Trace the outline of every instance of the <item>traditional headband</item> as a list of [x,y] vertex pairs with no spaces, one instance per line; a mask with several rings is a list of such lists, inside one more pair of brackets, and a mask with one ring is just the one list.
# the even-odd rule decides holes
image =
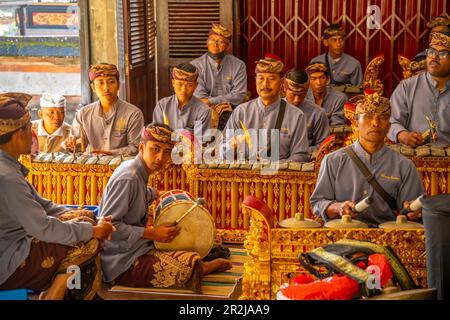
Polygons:
[[313,73],[320,72],[324,72],[322,73],[328,74],[328,68],[325,64],[321,63],[312,63],[306,67],[305,72],[309,75]]
[[209,32],[209,35],[214,34],[221,36],[229,40],[231,39],[232,35],[232,33],[226,28],[220,24],[212,24],[212,26]]
[[340,36],[345,37],[345,31],[339,25],[339,28],[329,28],[329,27],[324,30],[323,39],[326,40],[336,36]]
[[430,38],[430,46],[443,46],[450,49],[450,37],[443,33],[439,32],[432,32]]
[[66,100],[64,96],[57,94],[44,93],[41,97],[40,100],[40,107],[43,108],[49,108],[53,107],[60,108],[65,108],[66,106]]
[[275,60],[273,55],[268,54],[262,59],[256,62],[255,72],[256,74],[261,73],[275,73],[282,74],[284,69],[284,63],[280,60],[276,59]]
[[284,78],[284,82],[283,83],[285,90],[289,90],[293,92],[294,93],[299,94],[304,92],[308,90],[309,86],[309,80],[303,84],[298,83],[290,79],[286,78]]
[[30,120],[30,115],[26,107],[29,101],[32,97],[30,95],[21,93],[7,93],[3,94],[0,94],[0,136],[14,131],[26,125]]
[[191,81],[196,81],[198,77],[198,71],[196,68],[195,72],[190,72],[174,67],[171,74],[172,75],[172,79],[178,80]]
[[176,144],[174,143],[176,142],[172,140],[172,135],[173,131],[161,126],[152,126],[150,127],[144,127],[141,133],[141,138],[146,141],[154,141],[172,145]]
[[382,97],[376,92],[370,89],[366,89],[361,97],[358,101],[356,105],[356,114],[369,113],[391,114],[391,108],[389,99]]
[[89,78],[91,82],[94,81],[97,77],[104,76],[113,76],[119,79],[120,75],[118,70],[116,66],[112,64],[104,63],[100,63],[102,64],[98,64],[92,65],[89,71]]
[[439,16],[435,18],[430,20],[427,24],[427,27],[431,29],[440,26],[446,26],[450,25],[450,18],[446,15],[442,15],[444,16]]

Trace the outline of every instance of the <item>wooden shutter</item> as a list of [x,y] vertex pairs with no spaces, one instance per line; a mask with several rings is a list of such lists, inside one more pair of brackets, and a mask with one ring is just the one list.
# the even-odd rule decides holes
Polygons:
[[158,2],[157,13],[158,49],[158,66],[159,98],[167,96],[171,94],[170,75],[169,77],[170,68],[184,62],[189,62],[198,57],[206,52],[206,41],[211,24],[219,22],[231,30],[233,30],[233,20],[232,18],[233,0],[170,0]]
[[120,36],[123,36],[123,54],[125,74],[125,99],[131,103],[137,106],[143,111],[146,123],[151,121],[152,114],[156,99],[155,66],[155,40],[156,32],[154,12],[154,0],[123,0],[122,7],[123,29],[119,38],[119,52],[120,50]]

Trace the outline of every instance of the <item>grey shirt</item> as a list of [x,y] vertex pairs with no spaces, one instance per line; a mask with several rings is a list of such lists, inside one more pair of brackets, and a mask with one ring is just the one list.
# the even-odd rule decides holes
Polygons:
[[334,91],[331,87],[327,87],[325,96],[322,102],[321,106],[316,104],[315,101],[314,95],[311,89],[309,89],[306,96],[306,100],[308,100],[315,104],[315,105],[324,109],[328,117],[330,126],[345,124],[344,105],[348,100],[347,95],[341,92]]
[[143,238],[145,228],[147,224],[148,216],[147,212],[149,203],[155,200],[157,196],[156,190],[147,187],[148,179],[148,174],[141,159],[138,154],[135,159],[123,162],[115,171],[108,182],[101,200],[99,211],[100,216],[112,215],[112,224],[116,227],[117,231],[112,234],[112,240],[105,242],[104,250],[101,254],[101,258],[104,281],[111,282],[130,267],[138,258],[154,248],[153,241]]
[[307,100],[304,100],[302,104],[299,106],[300,110],[304,113],[306,117],[307,127],[307,131],[309,147],[309,151],[312,152],[317,149],[320,145],[330,134],[330,130],[329,125],[328,118],[324,110]]
[[31,248],[31,242],[33,238],[46,242],[67,245],[73,245],[81,241],[87,241],[91,239],[93,234],[93,229],[90,223],[63,222],[55,218],[69,209],[55,204],[39,195],[35,189],[25,178],[29,171],[22,164],[5,152],[0,149],[0,267],[0,284],[5,282],[28,256]]
[[326,63],[325,55],[328,54],[328,57],[329,62],[334,81],[344,83],[350,82],[354,86],[360,86],[363,81],[363,75],[361,65],[359,61],[353,57],[345,53],[336,61],[327,53],[314,57],[309,64],[318,62],[322,63]]
[[247,93],[247,73],[245,63],[241,60],[230,54],[226,54],[221,61],[218,69],[215,61],[206,53],[190,62],[199,70],[198,85],[194,94],[199,98],[207,98],[213,104],[228,102],[235,106],[242,103]]
[[80,127],[81,125],[87,142],[86,144],[88,152],[96,149],[103,150],[109,150],[115,155],[123,154],[124,155],[133,155],[137,154],[141,131],[144,126],[144,119],[142,111],[135,106],[119,99],[111,108],[108,114],[104,114],[99,100],[82,108],[76,113],[72,126],[71,134],[78,138],[81,136]]
[[194,96],[193,95],[189,102],[180,109],[178,100],[175,94],[158,101],[153,112],[153,120],[164,124],[164,112],[169,120],[169,125],[173,130],[180,129],[187,129],[194,130],[195,121],[200,121],[202,126],[202,132],[212,127],[211,126],[211,109],[199,99]]
[[[287,103],[279,135],[280,139],[279,144],[279,160],[285,159],[290,161],[303,162],[308,161],[309,157],[308,146],[308,140],[306,118],[304,114],[299,108]],[[229,119],[225,128],[225,132],[230,129],[234,130],[241,129],[240,119],[248,129],[271,129],[275,128],[281,100],[280,98],[272,104],[265,107],[259,97],[255,99],[240,105],[235,109]],[[259,145],[259,150],[266,146]]]
[[[383,222],[395,220],[396,214],[367,181],[356,165],[344,150],[340,149],[325,156],[321,164],[316,187],[310,199],[311,206],[314,214],[327,221],[326,209],[334,202],[352,201],[356,203],[368,196],[372,196],[374,200],[371,206],[362,213],[358,214],[356,219],[363,221],[371,226],[375,226]],[[359,140],[350,146],[376,178],[379,183],[397,202],[397,208],[403,208],[403,202],[413,200],[425,192],[421,179],[415,166],[409,159],[385,146],[371,156],[362,147]]]
[[428,72],[425,72],[415,76],[401,81],[394,91],[391,97],[391,105],[392,109],[391,122],[391,127],[388,135],[389,139],[398,142],[397,137],[398,133],[405,130],[410,131],[415,131],[421,133],[429,129],[429,125],[425,116],[430,117],[437,126],[438,141],[446,144],[450,144],[450,81],[447,81],[445,90],[441,93],[436,87],[436,83]]

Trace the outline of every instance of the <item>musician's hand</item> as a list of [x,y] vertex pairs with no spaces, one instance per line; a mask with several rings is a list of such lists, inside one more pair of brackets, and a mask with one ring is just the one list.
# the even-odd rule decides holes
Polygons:
[[181,229],[177,226],[171,226],[171,224],[167,223],[168,224],[163,224],[157,227],[148,227],[144,232],[144,237],[154,241],[161,242],[165,243],[170,242],[178,235]]
[[209,100],[207,99],[209,98],[201,98],[200,100],[204,103],[208,105],[209,106],[211,106],[211,104]]
[[[407,213],[407,216],[409,220],[414,221],[420,221],[422,217],[422,210],[421,208],[416,211],[411,212]],[[413,201],[404,201],[403,204],[403,208],[407,210],[412,202]]]
[[397,136],[397,140],[401,143],[411,147],[416,147],[422,144],[423,142],[423,138],[421,134],[417,132],[401,131]]
[[95,149],[90,152],[94,154],[108,155],[112,155],[112,152],[107,150],[101,150]]
[[356,204],[354,202],[350,201],[345,201],[343,202],[335,202],[330,205],[326,210],[326,214],[330,219],[338,217],[342,217],[344,215],[350,215],[353,219],[357,214],[352,211],[352,208],[354,208]]
[[63,147],[68,150],[72,152],[75,150],[76,150],[77,142],[77,138],[74,136],[69,136],[62,144]]
[[112,218],[111,216],[106,216],[108,217],[101,217],[98,221],[97,225],[93,227],[93,238],[96,238],[100,240],[111,240],[111,234],[117,230],[111,222]]

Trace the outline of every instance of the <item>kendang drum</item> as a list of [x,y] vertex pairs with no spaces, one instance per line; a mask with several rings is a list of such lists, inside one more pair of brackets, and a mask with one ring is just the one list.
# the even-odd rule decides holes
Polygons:
[[158,242],[154,242],[157,249],[168,251],[184,251],[197,252],[203,259],[210,251],[214,244],[216,232],[215,224],[213,218],[203,205],[199,198],[196,202],[193,196],[188,192],[181,190],[172,190],[163,194],[155,205],[154,227],[164,224],[177,224],[181,229],[179,234],[170,242],[166,243]]

